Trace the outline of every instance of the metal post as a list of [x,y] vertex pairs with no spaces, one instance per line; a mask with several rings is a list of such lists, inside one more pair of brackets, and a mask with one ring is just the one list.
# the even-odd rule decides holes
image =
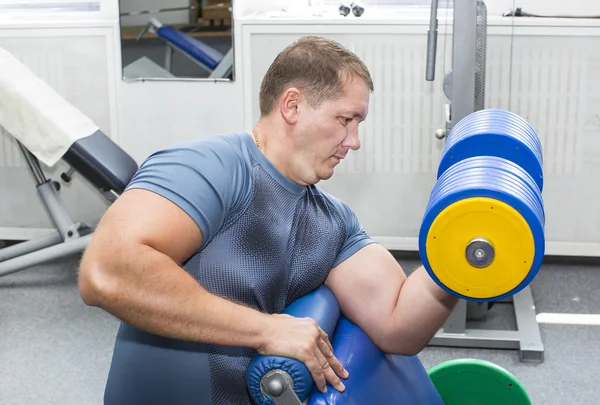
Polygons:
[[430,25],[428,33],[427,44],[426,74],[426,81],[435,81],[435,67],[436,63],[438,24],[437,16],[438,6],[438,0],[432,0],[430,15]]
[[166,44],[165,64],[165,69],[171,73],[172,67],[173,49],[170,44]]
[[48,180],[43,184],[37,186],[37,192],[49,217],[60,234],[63,240],[68,240],[79,236],[77,229],[78,227],[71,219],[52,181]]
[[474,111],[475,97],[475,71],[476,49],[477,19],[477,0],[454,0],[453,25],[453,57],[451,112],[450,129],[460,120]]
[[37,192],[47,214],[63,240],[74,238],[80,236],[77,230],[78,225],[74,224],[69,215],[58,193],[53,181],[46,178],[40,165],[37,159],[25,146],[18,142],[18,145],[28,166],[36,184]]

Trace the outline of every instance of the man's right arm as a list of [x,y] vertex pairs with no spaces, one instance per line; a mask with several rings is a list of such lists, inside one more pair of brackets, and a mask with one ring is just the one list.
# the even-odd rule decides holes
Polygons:
[[264,341],[263,335],[269,324],[268,316],[253,309],[238,305],[209,293],[200,286],[196,280],[179,265],[193,254],[202,244],[203,234],[191,217],[170,201],[150,191],[139,189],[132,189],[124,193],[108,210],[100,222],[89,246],[85,252],[80,266],[79,281],[80,294],[86,304],[100,307],[122,320],[146,331],[160,335],[184,340],[258,348]]

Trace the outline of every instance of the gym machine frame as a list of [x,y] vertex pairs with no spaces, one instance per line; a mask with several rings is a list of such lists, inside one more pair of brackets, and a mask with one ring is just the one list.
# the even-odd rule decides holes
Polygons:
[[[37,159],[24,145],[17,141],[19,147],[35,183],[37,193],[48,217],[56,230],[47,235],[19,243],[12,246],[0,249],[0,277],[21,271],[32,267],[41,264],[83,251],[89,245],[96,223],[84,223],[74,222],[68,214],[66,207],[59,194],[60,183],[46,177]],[[63,181],[70,182],[75,169],[71,167],[67,172],[60,174]],[[111,203],[115,201],[117,197],[114,193],[99,190],[104,197]]]
[[[445,133],[449,133],[453,125],[474,111],[483,109],[483,88],[477,89],[477,85],[485,86],[485,50],[486,32],[485,28],[486,8],[482,0],[454,0],[453,5],[453,19],[452,70],[444,79],[444,90],[450,102],[446,109],[446,129],[436,136],[443,138]],[[485,304],[460,300],[455,309],[442,327],[430,342],[430,346],[467,347],[498,349],[518,349],[520,360],[524,362],[543,362],[544,349],[531,290],[528,286],[512,297],[499,302],[512,302],[517,330],[467,329],[466,325],[468,313],[468,308],[481,313],[481,306]],[[438,0],[432,0],[427,50],[426,81],[433,81],[435,77],[435,64],[437,48],[437,22]],[[482,69],[477,72],[477,62]],[[477,51],[482,60],[477,60]],[[487,313],[487,305],[482,311]]]

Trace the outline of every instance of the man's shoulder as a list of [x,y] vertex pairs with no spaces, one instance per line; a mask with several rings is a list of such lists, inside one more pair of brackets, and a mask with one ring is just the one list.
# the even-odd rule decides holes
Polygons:
[[[156,151],[145,160],[127,188],[142,187],[154,190],[158,188],[166,189],[177,194],[187,193],[189,199],[200,199],[204,198],[197,190],[210,189],[222,196],[230,196],[234,198],[239,194],[244,194],[249,188],[251,180],[250,175],[252,164],[248,151],[248,139],[244,139],[244,133],[227,134],[207,136],[174,144]],[[196,188],[190,189],[189,184],[194,184]],[[250,140],[249,135],[245,134]]]
[[229,134],[221,134],[205,136],[200,137],[190,140],[173,144],[159,150],[150,155],[150,159],[165,155],[179,157],[184,160],[191,159],[195,161],[200,158],[217,159],[234,159],[239,158],[243,160],[248,158],[246,145],[248,134],[244,133],[231,133]]

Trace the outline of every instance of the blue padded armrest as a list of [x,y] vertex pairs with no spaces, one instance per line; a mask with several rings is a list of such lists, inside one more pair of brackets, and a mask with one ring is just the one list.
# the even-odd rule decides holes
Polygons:
[[385,355],[361,329],[342,315],[338,323],[332,343],[336,356],[349,372],[349,378],[343,381],[347,389],[342,393],[327,385],[327,393],[323,394],[315,386],[308,401],[308,405],[323,405],[327,404],[346,405],[384,404],[397,405],[444,405],[443,401],[428,375],[424,367],[417,356]]
[[198,40],[171,26],[162,26],[156,30],[158,36],[175,45],[190,55],[194,59],[200,62],[213,71],[224,57],[221,53]]
[[[272,405],[273,401],[262,394],[260,387],[260,380],[269,371],[279,369],[288,373],[294,382],[294,390],[301,401],[305,399],[311,391],[314,384],[310,373],[304,364],[297,360],[279,356],[269,356],[255,355],[247,369],[247,383],[249,392],[256,405]],[[340,315],[338,302],[332,292],[324,285],[295,301],[283,312],[296,317],[306,317],[314,319],[321,328],[331,337],[333,334]]]

